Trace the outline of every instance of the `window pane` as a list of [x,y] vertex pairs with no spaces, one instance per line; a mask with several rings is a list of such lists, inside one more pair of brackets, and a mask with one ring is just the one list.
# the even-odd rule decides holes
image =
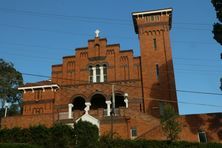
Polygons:
[[107,76],[105,74],[104,76],[104,82],[108,81],[107,80]]
[[93,74],[93,70],[91,68],[90,70],[90,76],[94,75]]
[[156,79],[159,80],[159,66],[160,65],[156,64]]
[[206,143],[207,141],[206,133],[204,132],[199,132],[198,135],[199,135],[199,139],[201,143]]
[[136,137],[137,135],[137,129],[136,128],[132,128],[131,131],[131,137]]
[[156,49],[157,48],[157,44],[156,39],[153,39],[153,48]]
[[103,67],[103,73],[106,74],[107,74],[107,67]]
[[100,76],[96,76],[96,82],[100,82]]
[[100,75],[100,71],[99,67],[96,67],[96,75]]
[[90,82],[93,82],[93,78],[94,77],[90,76]]

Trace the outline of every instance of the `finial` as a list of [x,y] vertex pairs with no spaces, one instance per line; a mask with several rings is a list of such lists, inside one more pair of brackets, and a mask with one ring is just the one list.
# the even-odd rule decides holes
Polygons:
[[96,37],[99,37],[100,30],[96,29],[95,33]]

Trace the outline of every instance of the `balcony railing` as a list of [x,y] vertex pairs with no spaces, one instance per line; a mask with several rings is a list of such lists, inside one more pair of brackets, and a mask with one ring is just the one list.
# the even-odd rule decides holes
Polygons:
[[[107,117],[108,116],[107,111],[107,109],[100,108],[95,110],[91,110],[87,113],[90,113],[88,114],[97,118]],[[76,110],[72,112],[72,115],[74,116],[72,116],[74,120],[76,120],[83,115],[84,115],[85,111],[80,110]],[[68,119],[68,112],[59,112],[58,115],[58,120],[64,120]],[[124,116],[124,112],[122,112],[126,109],[124,108],[115,108],[115,114],[113,115],[118,116]],[[111,116],[111,113],[110,114]]]

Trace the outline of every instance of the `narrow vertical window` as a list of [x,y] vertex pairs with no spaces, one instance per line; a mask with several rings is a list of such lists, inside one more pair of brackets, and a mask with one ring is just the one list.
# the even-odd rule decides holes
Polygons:
[[100,82],[100,69],[98,64],[96,67],[96,82]]
[[160,65],[156,64],[156,79],[159,80],[159,66]]
[[108,81],[107,80],[107,67],[104,63],[103,68],[103,70],[104,82]]
[[130,132],[131,130],[131,139],[135,139],[137,136],[137,129],[135,128],[131,128]]
[[198,134],[199,142],[203,143],[207,143],[207,137],[205,132],[203,131],[202,131],[198,132]]
[[153,40],[153,47],[156,51],[157,47],[157,42],[155,37]]
[[89,82],[92,83],[93,81],[93,71],[92,66],[89,66]]

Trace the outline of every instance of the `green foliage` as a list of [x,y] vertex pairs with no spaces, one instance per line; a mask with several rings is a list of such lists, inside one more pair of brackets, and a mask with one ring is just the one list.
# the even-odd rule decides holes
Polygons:
[[[17,105],[16,107],[16,103],[20,105],[21,99],[21,91],[20,93],[17,89],[17,87],[23,85],[23,79],[22,74],[15,69],[12,63],[4,61],[3,59],[0,59],[0,100],[2,104],[2,108],[5,102],[6,101],[12,104],[12,105],[8,110],[10,115],[18,114],[19,110],[18,109],[19,106]],[[4,114],[2,110],[0,110],[0,116],[1,118]],[[17,109],[14,108],[17,107]]]
[[180,123],[176,120],[178,116],[174,109],[170,104],[167,104],[165,105],[163,111],[164,109],[163,115],[161,117],[161,122],[162,128],[164,132],[167,137],[168,140],[174,141],[178,139],[178,134],[179,134],[181,130]]
[[81,119],[79,122],[74,125],[74,130],[76,146],[78,148],[86,147],[89,148],[94,148],[98,146],[98,142],[99,136],[98,128],[97,126],[85,121],[81,121]]
[[50,138],[50,134],[49,129],[42,125],[37,125],[39,126],[34,126],[29,128],[30,136],[31,136],[30,139],[30,143],[39,145],[43,146],[47,146],[49,143]]
[[220,88],[222,92],[222,78],[220,78],[221,85]]
[[205,144],[199,143],[194,143],[182,141],[175,142],[167,141],[160,141],[136,140],[132,140],[114,139],[110,139],[112,144],[111,146],[105,144],[104,141],[100,141],[100,147],[103,148],[209,148],[211,147],[216,148],[220,148],[222,145],[222,144],[216,143],[209,143]]
[[[127,140],[121,139],[115,136],[112,139],[109,134],[102,136],[99,140],[97,139],[98,135],[96,131],[98,131],[98,128],[90,123],[80,121],[79,123],[75,124],[78,128],[73,129],[66,125],[60,124],[55,125],[51,128],[47,128],[43,126],[38,126],[32,127],[28,129],[15,128],[11,129],[0,129],[0,148],[38,148],[38,147],[42,148],[46,147],[47,148],[68,148],[77,147],[90,148],[94,147],[99,148],[155,148],[188,148],[186,147],[193,148],[210,148],[208,147],[218,148],[222,147],[222,144],[214,143],[193,143],[181,141],[176,142],[168,141],[159,141],[137,140]],[[74,138],[74,131],[82,131],[77,134],[83,134],[82,132],[83,126],[86,126],[84,133],[84,136],[77,135],[75,136],[79,138],[77,142]],[[91,136],[95,138],[91,138]]]
[[211,0],[211,2],[213,5],[215,9],[217,17],[220,23],[216,23],[213,25],[213,29],[214,39],[219,43],[222,45],[222,23],[221,25],[222,19],[222,0]]
[[11,63],[6,62],[2,59],[0,59],[0,98],[8,101],[13,103],[19,101],[20,101],[21,95],[22,94],[18,92],[17,87],[23,85],[23,81],[22,74],[15,69],[13,64]]
[[75,142],[74,135],[74,129],[69,126],[62,124],[56,124],[50,129],[51,133],[51,145],[50,147],[58,148],[62,148],[71,147],[73,144],[74,146],[74,140]]
[[0,146],[0,148],[39,148],[39,146],[32,145],[28,144],[14,143],[1,143]]
[[101,136],[100,139],[100,147],[103,147],[112,148],[116,141],[121,141],[120,137],[116,134],[114,133],[108,133],[106,134]]

